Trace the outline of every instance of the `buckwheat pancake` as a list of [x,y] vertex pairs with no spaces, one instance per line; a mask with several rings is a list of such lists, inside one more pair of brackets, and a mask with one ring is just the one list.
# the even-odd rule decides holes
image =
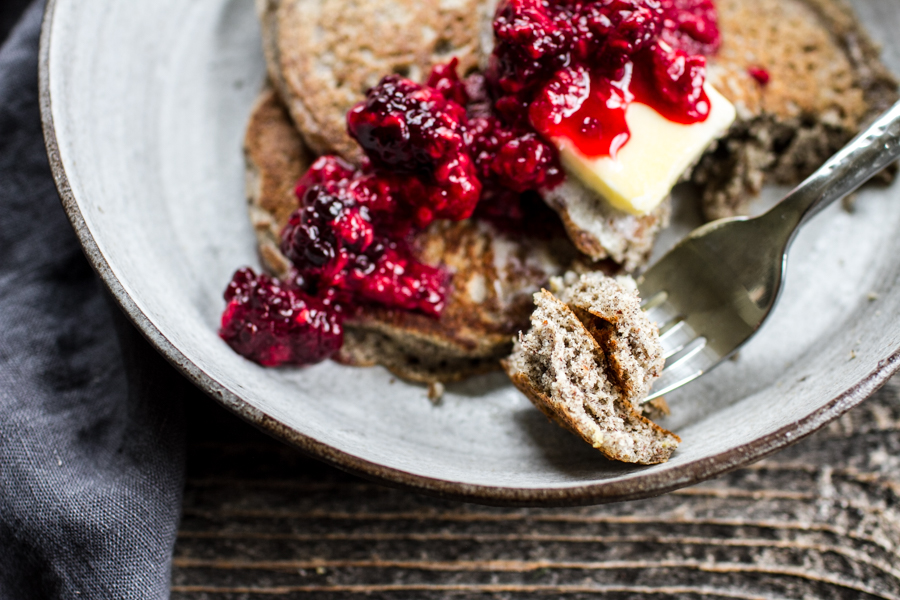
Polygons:
[[[843,0],[717,0],[723,47],[710,61],[709,81],[737,106],[739,117],[729,133],[708,151],[689,177],[700,187],[705,215],[711,219],[743,213],[766,180],[789,185],[798,183],[897,98],[897,83],[879,60],[878,51]],[[493,45],[491,22],[497,0],[446,0],[434,3],[417,0],[378,0],[370,3],[341,0],[258,0],[269,73],[307,145],[316,153],[335,152],[355,162],[362,154],[346,133],[345,115],[383,75],[396,72],[420,82],[434,65],[458,57],[462,74],[485,64]],[[544,194],[548,203],[559,213],[576,248],[595,260],[610,258],[632,271],[644,264],[658,232],[668,224],[669,200],[648,216],[636,217],[614,209],[570,176],[566,184]],[[769,82],[763,85],[750,72],[765,73]]]
[[[703,157],[692,178],[702,188],[704,213],[710,219],[743,214],[766,180],[794,186],[848,142],[865,125],[887,109],[898,99],[896,80],[880,61],[879,52],[844,0],[716,0],[723,45],[710,63],[709,81],[737,106],[738,120],[724,140]],[[768,78],[767,84],[756,80],[751,73],[760,68]]]
[[[436,4],[410,0],[350,1],[346,0],[258,0],[268,69],[277,94],[265,92],[247,131],[248,178],[252,217],[264,263],[277,274],[290,266],[278,250],[279,229],[296,204],[291,189],[315,155],[331,151],[357,162],[362,154],[346,132],[345,115],[383,75],[396,72],[421,82],[433,65],[457,57],[463,74],[484,65],[492,49],[491,22],[496,0],[445,0]],[[688,178],[699,185],[707,218],[740,214],[765,181],[796,184],[897,98],[897,83],[879,60],[877,50],[843,0],[717,0],[723,45],[709,64],[709,81],[736,105],[739,118],[730,131],[707,152]],[[669,199],[648,215],[637,217],[617,211],[571,177],[562,185],[543,194],[546,202],[559,213],[572,244],[555,243],[532,249],[543,257],[521,256],[522,246],[486,224],[441,224],[421,235],[420,248],[459,274],[445,326],[439,326],[420,315],[372,311],[350,326],[343,359],[349,362],[372,362],[388,345],[396,350],[393,370],[435,349],[430,366],[403,375],[425,381],[453,379],[489,366],[466,361],[493,362],[509,344],[503,338],[527,321],[527,309],[516,307],[530,292],[501,298],[486,296],[480,304],[462,290],[481,290],[481,282],[498,281],[506,266],[484,274],[500,247],[510,241],[518,261],[532,264],[529,278],[507,282],[507,290],[528,291],[567,265],[576,249],[593,260],[610,259],[630,271],[644,265],[658,232],[669,223]],[[449,246],[439,246],[438,237],[456,240]],[[763,73],[769,78],[766,85],[752,75]]]
[[[486,222],[472,220],[460,222],[437,221],[416,237],[413,243],[416,258],[427,264],[443,267],[453,274],[451,294],[440,320],[405,311],[368,307],[346,322],[347,338],[338,359],[354,364],[383,364],[402,377],[417,381],[450,381],[498,367],[498,360],[510,352],[513,336],[527,324],[532,306],[530,297],[552,277],[566,271],[577,259],[577,253],[559,226],[556,235],[529,237],[517,232],[505,232]],[[297,203],[293,190],[298,178],[305,172],[314,157],[304,145],[279,97],[271,88],[263,92],[253,110],[245,135],[249,212],[257,237],[261,259],[266,269],[279,277],[286,274],[291,265],[279,250],[280,232]]]
[[418,0],[257,0],[257,9],[262,23],[263,41],[270,76],[306,143],[316,154],[335,153],[356,162],[363,156],[346,132],[345,115],[383,76],[396,73],[421,83],[433,66],[457,57],[461,74],[477,67],[481,57],[479,29],[491,10],[482,0],[444,0],[429,2]]

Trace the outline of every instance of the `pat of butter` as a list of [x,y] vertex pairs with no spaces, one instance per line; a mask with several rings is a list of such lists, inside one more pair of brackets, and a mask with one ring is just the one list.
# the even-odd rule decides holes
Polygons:
[[618,152],[616,158],[606,157],[595,158],[585,157],[567,138],[558,138],[554,140],[559,149],[563,165],[570,174],[574,175],[586,186],[602,196],[613,206],[630,214],[641,215],[650,213],[665,199],[686,170],[698,159],[710,143],[724,134],[736,118],[735,107],[710,85],[706,83],[705,90],[711,104],[710,114],[705,121],[687,125],[669,121],[647,105],[634,102],[626,109],[626,119],[631,135],[629,140]]

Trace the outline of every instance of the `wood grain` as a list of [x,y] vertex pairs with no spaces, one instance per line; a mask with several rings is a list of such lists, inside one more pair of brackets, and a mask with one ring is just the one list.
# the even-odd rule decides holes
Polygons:
[[657,498],[624,504],[564,509],[501,509],[444,501],[368,483],[311,460],[249,428],[203,398],[190,406],[191,438],[183,521],[175,551],[172,597],[177,600],[249,600],[267,598],[471,599],[592,598],[767,599],[900,598],[900,380],[895,380],[855,410],[812,437],[771,458],[721,478]]

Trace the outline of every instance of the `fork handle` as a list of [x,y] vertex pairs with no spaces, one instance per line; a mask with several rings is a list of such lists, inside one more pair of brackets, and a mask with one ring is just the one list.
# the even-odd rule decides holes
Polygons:
[[867,129],[832,157],[813,174],[793,190],[777,205],[768,212],[767,217],[780,217],[784,225],[792,230],[796,229],[829,205],[851,193],[876,174],[900,157],[900,101],[880,117]]

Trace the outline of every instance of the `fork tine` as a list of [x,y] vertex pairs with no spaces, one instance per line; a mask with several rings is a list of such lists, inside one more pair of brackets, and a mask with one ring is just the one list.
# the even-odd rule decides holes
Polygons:
[[642,310],[646,311],[651,309],[662,304],[667,300],[668,296],[667,292],[661,291],[648,298],[643,298],[640,306]]
[[642,304],[642,308],[652,323],[656,324],[659,329],[664,358],[668,358],[681,350],[692,340],[698,337],[697,333],[683,319],[681,314],[668,300],[668,296],[664,291],[653,296]]
[[707,340],[701,337],[695,339],[684,347],[681,351],[669,358],[661,376],[653,385],[652,393],[643,402],[645,403],[663,395],[695,379],[701,375],[711,366],[717,362],[717,355],[707,350]]
[[660,329],[660,340],[663,350],[663,356],[667,359],[679,352],[695,339],[699,337],[692,327],[684,320],[678,319]]
[[645,314],[647,315],[651,322],[656,324],[662,330],[667,325],[681,316],[677,310],[668,302],[664,303],[644,309]]

